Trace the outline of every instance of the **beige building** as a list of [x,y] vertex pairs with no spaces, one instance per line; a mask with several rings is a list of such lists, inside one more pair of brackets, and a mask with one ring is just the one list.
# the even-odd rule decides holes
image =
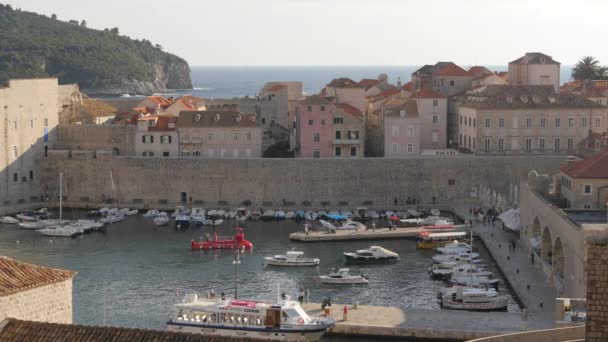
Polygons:
[[334,130],[333,145],[334,158],[353,158],[364,157],[365,135],[365,119],[362,111],[348,104],[337,104],[333,116],[333,126]]
[[137,121],[137,130],[135,134],[135,153],[137,156],[158,157],[179,157],[179,137],[176,128],[177,117],[169,115],[142,115]]
[[557,93],[559,89],[560,83],[560,63],[553,60],[551,56],[536,52],[528,52],[523,56],[509,63],[508,69],[509,81],[510,85],[521,86],[546,85],[551,85]]
[[73,320],[72,307],[72,283],[75,272],[44,267],[22,262],[6,257],[0,256],[0,321],[6,318],[13,318],[22,320],[46,322],[71,324]]
[[477,154],[528,154],[573,153],[580,141],[588,136],[589,132],[605,132],[607,127],[608,108],[574,94],[557,94],[551,86],[509,86],[491,85],[469,91],[460,98],[458,107],[458,145]]
[[439,93],[431,90],[425,89],[412,94],[411,97],[417,101],[418,110],[420,122],[420,151],[429,150],[443,149],[447,147],[447,99]]
[[321,96],[335,98],[337,103],[345,103],[354,107],[363,112],[366,110],[367,101],[366,100],[366,89],[358,83],[348,78],[339,78],[333,80],[322,89]]
[[181,111],[176,125],[179,138],[179,145],[180,157],[226,158],[258,158],[262,156],[262,127],[258,122],[255,115],[246,115],[240,112],[232,111]]
[[421,122],[419,114],[417,101],[409,98],[394,98],[382,106],[380,117],[380,123],[383,134],[384,157],[393,158],[414,157],[420,155],[421,128],[420,130]]
[[559,176],[561,193],[566,200],[566,208],[575,209],[601,209],[605,208],[608,201],[608,152],[606,150],[596,155],[580,161],[575,161],[572,156],[566,164],[560,168],[561,172]]
[[439,62],[434,65],[426,65],[412,73],[412,82],[416,90],[427,89],[431,89],[439,93],[444,96],[449,97],[463,92],[471,88],[473,79],[473,75],[452,62]]
[[[10,80],[7,88],[0,88],[0,112],[2,116],[0,123],[0,129],[2,133],[0,153],[0,195],[5,205],[23,203],[38,199],[42,194],[34,193],[33,182],[35,178],[34,169],[35,158],[45,156],[47,150],[53,147],[57,140],[58,113],[62,108],[61,104],[71,103],[73,85],[59,86],[57,78],[45,78],[43,79],[28,79]],[[64,94],[66,98],[62,98],[59,94]]]

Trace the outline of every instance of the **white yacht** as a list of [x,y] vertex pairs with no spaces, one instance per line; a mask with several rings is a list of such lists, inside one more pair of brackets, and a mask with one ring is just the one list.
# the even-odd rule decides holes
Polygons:
[[158,216],[159,210],[153,209],[149,209],[145,214],[144,212],[143,217],[146,217],[151,218],[156,217],[157,214]]
[[362,274],[360,275],[350,275],[349,272],[350,270],[347,268],[342,268],[337,270],[331,271],[328,275],[324,275],[319,277],[321,283],[332,284],[368,284],[369,282],[368,277]]
[[0,218],[0,223],[9,224],[15,224],[19,223],[19,220],[10,216],[4,216]]
[[314,266],[319,265],[321,259],[315,258],[311,258],[305,257],[303,251],[289,251],[284,255],[277,255],[266,257],[264,258],[266,265],[281,266]]
[[52,226],[37,230],[37,232],[41,233],[46,236],[65,237],[73,237],[80,234],[84,232],[83,228],[75,225],[64,225]]
[[347,252],[343,253],[347,261],[362,262],[367,262],[390,261],[395,261],[399,259],[399,255],[396,253],[384,248],[380,246],[372,246],[367,249],[358,250],[355,252]]
[[155,218],[154,219],[154,224],[158,226],[162,226],[168,224],[169,220],[169,217],[166,212],[159,212]]
[[287,211],[285,214],[285,218],[287,219],[291,219],[295,218],[295,214],[296,215],[294,211]]
[[359,230],[363,231],[368,228],[363,224],[359,222],[355,221],[348,220],[341,225],[337,227],[337,229],[342,230]]
[[256,339],[270,341],[319,341],[322,335],[336,323],[334,319],[317,317],[311,318],[301,307],[297,301],[293,301],[288,298],[277,302],[229,299],[214,299],[200,298],[196,295],[188,295],[184,300],[175,305],[175,312],[167,324],[169,331],[183,332],[215,336],[231,337],[237,339]]
[[491,288],[465,287],[459,286],[455,286],[443,290],[440,297],[442,308],[462,310],[488,311],[501,310],[506,310],[508,306],[508,299],[505,295],[500,295],[495,289]]

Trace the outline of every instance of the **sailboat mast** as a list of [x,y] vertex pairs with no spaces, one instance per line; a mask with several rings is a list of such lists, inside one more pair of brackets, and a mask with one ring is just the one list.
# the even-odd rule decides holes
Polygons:
[[59,217],[61,223],[62,221],[62,185],[62,174],[60,171],[60,178],[59,183],[60,187],[59,206]]

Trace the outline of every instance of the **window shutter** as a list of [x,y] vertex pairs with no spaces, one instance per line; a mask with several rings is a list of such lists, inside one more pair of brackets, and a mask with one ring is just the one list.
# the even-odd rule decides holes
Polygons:
[[172,142],[172,137],[171,136],[167,136],[168,138],[168,143],[171,144]]
[[154,141],[154,137],[152,134],[150,137],[150,142],[153,143]]

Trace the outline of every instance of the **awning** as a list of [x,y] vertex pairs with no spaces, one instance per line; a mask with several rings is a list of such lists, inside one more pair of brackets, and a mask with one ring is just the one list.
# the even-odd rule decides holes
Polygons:
[[337,215],[331,214],[333,215],[325,215],[329,218],[333,220],[345,220],[348,218],[345,216],[341,215]]
[[503,213],[498,216],[499,219],[504,223],[505,227],[515,231],[519,231],[521,227],[520,224],[520,210],[519,208],[517,209],[510,209]]

